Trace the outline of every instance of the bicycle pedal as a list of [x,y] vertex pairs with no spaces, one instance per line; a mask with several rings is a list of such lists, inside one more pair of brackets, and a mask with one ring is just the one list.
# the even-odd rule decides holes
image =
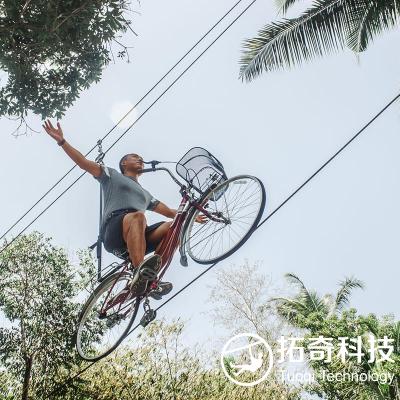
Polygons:
[[156,318],[156,310],[150,309],[148,310],[147,310],[143,316],[140,321],[140,325],[144,327],[145,327]]
[[157,273],[154,269],[147,267],[143,267],[139,272],[140,276],[143,278],[147,280],[155,280],[157,277]]

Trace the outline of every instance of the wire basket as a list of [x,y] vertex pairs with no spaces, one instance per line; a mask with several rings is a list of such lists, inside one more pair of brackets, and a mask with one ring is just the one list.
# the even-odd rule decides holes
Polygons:
[[[199,147],[194,147],[185,154],[177,164],[176,169],[177,174],[182,178],[201,195],[207,192],[212,187],[214,187],[228,179],[227,178],[223,166],[220,161],[215,158],[212,154],[203,148]],[[220,193],[219,197],[223,194],[224,193]]]

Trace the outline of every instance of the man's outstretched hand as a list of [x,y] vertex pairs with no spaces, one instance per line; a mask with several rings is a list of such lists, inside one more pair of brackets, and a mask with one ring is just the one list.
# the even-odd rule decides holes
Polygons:
[[72,160],[78,166],[82,169],[90,174],[95,177],[100,177],[102,173],[102,170],[99,164],[93,161],[89,160],[76,149],[68,143],[64,145],[66,143],[60,123],[57,122],[57,128],[55,128],[49,120],[44,122],[43,127],[48,135],[52,137],[57,143]]
[[51,120],[46,120],[48,121],[45,121],[44,125],[42,125],[45,130],[52,138],[58,142],[62,141],[63,139],[63,132],[59,122],[57,122],[57,128],[54,127],[50,121]]

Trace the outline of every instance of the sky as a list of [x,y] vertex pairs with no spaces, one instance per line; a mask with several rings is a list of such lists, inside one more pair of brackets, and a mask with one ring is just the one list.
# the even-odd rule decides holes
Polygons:
[[[294,69],[265,74],[250,84],[238,79],[241,44],[243,40],[256,34],[257,30],[278,15],[273,1],[259,0],[135,126],[106,157],[105,164],[116,167],[122,154],[133,152],[141,154],[144,158],[176,161],[192,146],[204,146],[224,164],[228,177],[247,173],[257,176],[264,182],[267,192],[266,215],[273,210],[399,92],[400,55],[397,50],[400,33],[395,30],[380,36],[366,53],[356,57],[350,50],[328,56]],[[355,276],[365,282],[365,291],[355,291],[350,302],[360,313],[393,314],[399,319],[398,306],[400,205],[399,103],[396,103],[358,139],[253,235],[239,251],[217,266],[218,270],[248,261],[262,260],[262,272],[269,275],[278,286],[285,286],[284,273],[295,273],[310,287],[323,294],[335,292],[338,282],[348,276]],[[232,6],[233,2],[204,0],[193,2],[165,2],[146,1],[131,15],[138,38],[128,31],[121,40],[131,47],[131,64],[118,60],[106,68],[100,81],[84,93],[61,121],[66,139],[84,154],[114,123],[134,103]],[[43,131],[16,138],[10,134],[16,126],[4,117],[0,121],[0,153],[2,192],[0,199],[1,234],[73,165],[63,152]],[[27,231],[38,230],[53,238],[55,244],[66,247],[71,253],[96,241],[98,217],[98,183],[87,174]],[[216,342],[215,328],[207,312],[212,306],[207,301],[215,276],[213,270],[161,310],[159,316],[171,320],[179,317],[189,320],[186,332],[187,343],[203,342],[212,347]],[[179,204],[179,192],[167,176],[161,173],[141,177],[142,184],[155,196],[173,208]],[[188,268],[180,267],[177,257],[165,276],[177,290],[206,267],[190,262]],[[43,208],[77,177],[81,171],[75,170],[53,195],[13,230],[14,236]],[[168,83],[166,82],[134,112],[132,121],[146,109]],[[29,120],[34,129],[41,130],[41,119],[34,117]],[[117,129],[104,144],[105,149],[124,129]],[[155,214],[148,214],[149,223],[159,220]],[[168,82],[184,69],[183,65]]]

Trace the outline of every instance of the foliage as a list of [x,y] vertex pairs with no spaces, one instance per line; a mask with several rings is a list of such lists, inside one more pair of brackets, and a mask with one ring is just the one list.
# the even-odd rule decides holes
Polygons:
[[7,81],[0,86],[0,116],[16,116],[23,120],[29,110],[43,118],[50,117],[60,118],[79,96],[80,92],[99,80],[103,69],[110,61],[111,44],[114,40],[123,48],[122,55],[128,48],[115,40],[118,33],[126,31],[130,22],[126,21],[122,13],[127,10],[128,1],[124,0],[68,0],[62,1],[0,0],[0,69],[7,74]]
[[[92,262],[87,253],[82,253],[80,257],[82,271],[76,280],[71,278],[71,268],[64,251],[51,245],[50,240],[36,233],[15,240],[1,255],[0,262],[1,297],[0,306],[13,326],[8,329],[2,328],[0,332],[0,347],[4,369],[0,371],[0,400],[15,400],[21,398],[23,384],[27,369],[26,359],[33,359],[29,379],[29,392],[24,398],[44,399],[83,400],[95,399],[102,400],[140,400],[179,400],[224,400],[228,397],[233,400],[245,400],[267,398],[274,400],[300,400],[300,391],[271,378],[253,388],[241,387],[232,383],[225,377],[219,364],[219,354],[212,354],[196,345],[188,347],[184,345],[184,323],[178,320],[168,324],[163,320],[153,322],[135,338],[128,337],[122,346],[109,356],[92,365],[81,362],[76,356],[71,338],[73,334],[81,296],[75,297],[86,285],[89,276],[94,272]],[[87,366],[91,367],[76,379],[69,379]]]
[[[321,296],[315,291],[309,290],[299,278],[292,274],[287,274],[288,280],[296,285],[297,293],[291,298],[276,298],[277,308],[280,315],[296,328],[300,328],[304,334],[304,344],[308,339],[321,337],[333,339],[333,355],[332,362],[327,363],[326,360],[310,360],[309,364],[316,376],[316,383],[306,388],[309,392],[330,400],[344,399],[353,400],[396,400],[400,399],[400,323],[395,321],[389,316],[379,319],[375,315],[359,316],[354,309],[344,310],[344,305],[348,304],[352,289],[363,287],[362,283],[354,278],[348,278],[341,282],[339,290],[336,296],[329,295]],[[382,339],[386,336],[394,341],[393,345],[394,351],[391,357],[394,362],[379,362],[378,357],[371,363],[369,352],[371,335],[375,340]],[[349,380],[328,380],[323,376],[345,372],[359,375],[365,373],[390,373],[394,375],[392,383],[382,383],[369,380],[362,382],[357,382]],[[337,355],[340,347],[339,338],[356,338],[361,337],[362,342],[361,347],[363,355],[360,363],[353,358],[347,358],[344,363]],[[306,353],[310,354],[309,349],[305,346]]]
[[5,368],[0,368],[0,399],[3,400],[12,400],[15,398],[13,394],[14,380],[12,376],[11,376]]
[[[346,47],[358,53],[364,51],[370,44],[376,36],[389,29],[398,25],[400,13],[400,0],[314,0],[312,6],[296,18],[285,19],[267,25],[259,31],[257,36],[245,41],[243,55],[241,59],[241,77],[249,81],[260,75],[264,71],[271,71],[295,65]],[[284,14],[298,0],[280,0],[282,10]]]
[[43,394],[51,387],[60,370],[69,368],[79,362],[74,351],[73,337],[79,305],[76,296],[83,288],[82,284],[93,272],[94,265],[86,253],[80,253],[80,269],[79,280],[72,272],[72,267],[64,250],[53,246],[48,238],[36,232],[19,237],[0,253],[0,309],[11,326],[0,328],[0,362],[14,379],[14,393],[22,393],[23,398],[27,398],[29,393]]
[[229,268],[216,271],[216,277],[215,284],[211,286],[210,298],[209,299],[213,306],[211,311],[211,315],[215,323],[224,327],[234,334],[241,333],[245,331],[253,330],[258,334],[271,342],[275,341],[282,333],[282,327],[280,321],[277,320],[274,307],[267,301],[272,291],[276,290],[270,277],[260,272],[263,263],[257,262],[251,265],[247,259],[242,265],[233,265]]
[[301,320],[308,317],[311,313],[318,312],[325,317],[329,317],[341,311],[345,305],[349,304],[349,299],[353,290],[358,288],[362,289],[364,286],[362,282],[355,278],[351,277],[345,278],[345,280],[339,283],[339,289],[336,295],[328,294],[321,296],[315,291],[309,290],[299,277],[291,273],[285,275],[289,283],[293,284],[297,288],[298,292],[294,297],[290,298],[278,297],[270,299],[277,303],[277,310],[279,314],[292,324],[297,325],[301,325]]
[[[262,272],[262,262],[256,262],[251,264],[246,260],[242,265],[233,265],[229,268],[225,268],[216,272],[216,281],[211,287],[210,300],[213,306],[211,314],[216,324],[228,329],[230,339],[233,335],[248,332],[253,332],[264,338],[269,344],[277,360],[278,355],[278,348],[276,344],[288,327],[277,317],[275,303],[267,301],[270,295],[278,290],[270,277]],[[275,363],[272,367],[266,385],[267,390],[274,387],[274,393],[286,393],[287,398],[295,398],[301,390],[301,386],[296,388],[291,385],[280,381],[279,366]],[[237,360],[233,357],[224,357],[224,364],[228,372],[232,370],[230,362],[250,364],[248,353]],[[251,380],[254,376],[250,373],[245,372],[241,377]]]
[[[400,323],[394,321],[392,317],[384,317],[380,320],[374,315],[358,316],[356,310],[352,309],[330,318],[323,318],[317,313],[309,315],[308,319],[303,321],[302,326],[311,332],[305,337],[316,337],[320,335],[329,338],[334,338],[334,355],[339,351],[339,343],[337,338],[342,337],[353,338],[362,337],[362,343],[361,349],[364,355],[360,363],[355,359],[348,358],[345,363],[335,357],[330,364],[322,361],[311,361],[310,365],[316,373],[317,383],[309,387],[309,391],[330,400],[344,398],[351,400],[367,399],[372,400],[377,399],[398,400],[400,396]],[[323,378],[322,372],[334,374],[345,372],[360,374],[376,373],[380,375],[389,373],[394,375],[392,383],[369,380],[362,382],[356,382],[348,380],[338,381],[329,381]],[[380,340],[386,336],[394,339],[393,347],[394,351],[391,357],[393,362],[378,362],[378,356],[374,362],[370,362],[370,336]]]
[[62,398],[66,399],[131,400],[145,399],[150,400],[224,400],[228,398],[234,400],[245,400],[267,398],[273,400],[300,400],[298,391],[292,390],[285,385],[274,382],[268,381],[251,388],[237,386],[229,381],[222,372],[219,364],[209,368],[205,368],[208,356],[197,347],[190,349],[182,344],[184,324],[178,320],[168,324],[163,320],[153,322],[147,327],[144,333],[140,334],[133,344],[129,343],[127,347],[120,348],[110,356],[96,364],[83,375],[81,384],[73,389],[68,393],[64,393]]

